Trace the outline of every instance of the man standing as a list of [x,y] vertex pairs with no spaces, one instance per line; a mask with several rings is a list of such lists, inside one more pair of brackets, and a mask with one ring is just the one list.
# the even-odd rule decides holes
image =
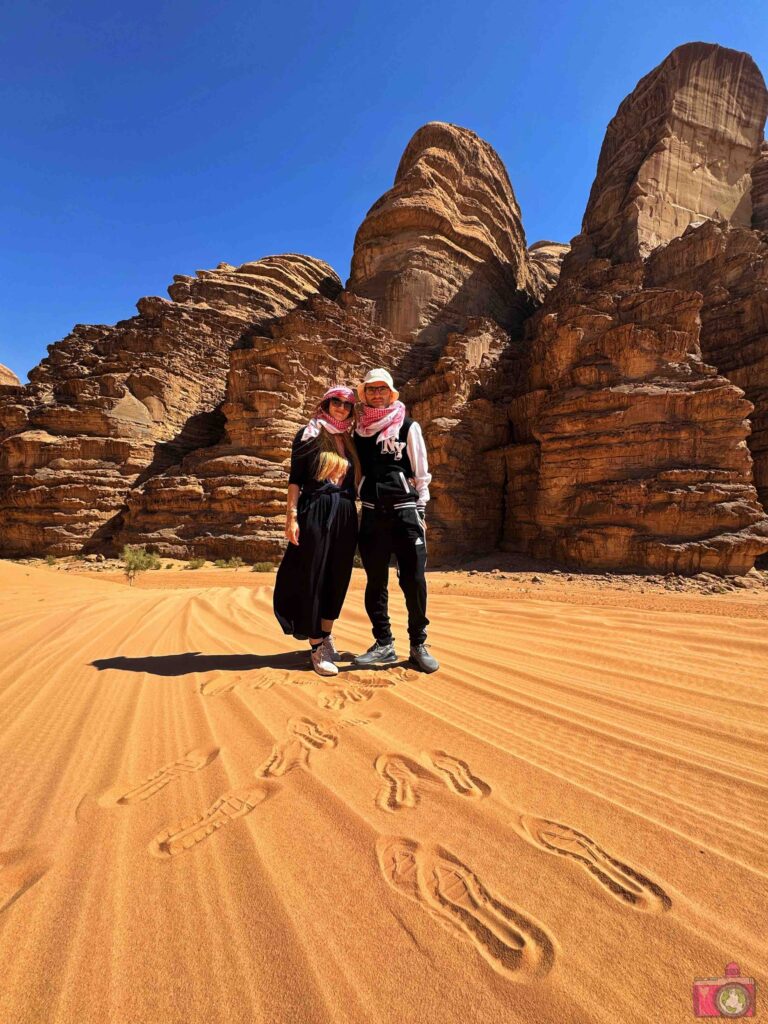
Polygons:
[[361,464],[362,477],[358,492],[363,505],[358,544],[367,579],[365,606],[373,627],[374,646],[353,660],[357,666],[394,663],[397,659],[388,613],[389,561],[394,552],[397,561],[399,583],[406,600],[411,661],[422,671],[432,673],[440,666],[425,645],[428,620],[426,616],[427,592],[425,575],[426,555],[426,506],[431,478],[428,469],[426,448],[419,424],[408,417],[388,371],[379,368],[370,371],[357,389],[363,407],[357,423],[355,441]]

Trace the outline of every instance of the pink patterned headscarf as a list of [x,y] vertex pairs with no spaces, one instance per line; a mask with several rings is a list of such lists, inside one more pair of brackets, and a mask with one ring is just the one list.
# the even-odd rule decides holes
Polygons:
[[332,416],[322,408],[322,404],[333,396],[354,404],[356,396],[352,389],[344,386],[337,385],[328,389],[320,401],[313,416],[307,425],[302,435],[302,440],[318,436],[322,427],[332,434],[349,433],[353,425],[353,418],[351,414],[344,420],[339,420]]
[[397,438],[406,415],[405,405],[398,400],[383,408],[375,408],[364,404],[358,418],[356,432],[363,437],[369,437],[378,433],[382,439]]

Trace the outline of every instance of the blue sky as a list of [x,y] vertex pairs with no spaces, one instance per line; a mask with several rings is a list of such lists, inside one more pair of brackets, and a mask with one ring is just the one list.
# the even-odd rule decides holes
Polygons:
[[515,3],[510,0],[352,3],[152,1],[31,3],[4,7],[0,57],[0,103],[4,126],[0,162],[1,222],[7,236],[0,255],[0,360],[26,381],[26,374],[75,323],[111,323],[135,314],[135,300],[146,294],[165,294],[173,275],[291,250],[325,258],[346,280],[355,231],[371,204],[391,185],[400,155],[414,131],[428,120],[445,120],[470,128],[492,144],[505,162],[521,207],[528,243],[544,238],[568,241],[578,231],[606,125],[625,94],[677,44],[700,39],[748,51],[768,75],[768,24],[764,2],[583,2]]

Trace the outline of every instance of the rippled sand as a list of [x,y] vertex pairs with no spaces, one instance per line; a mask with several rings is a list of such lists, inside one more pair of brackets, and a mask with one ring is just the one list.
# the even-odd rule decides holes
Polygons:
[[[222,577],[169,574],[135,584],[0,562],[0,1021],[4,1024],[345,1024],[689,1022],[693,977],[718,975],[734,959],[746,974],[765,975],[768,851],[768,597],[719,598],[591,592],[563,583],[544,594],[521,594],[512,583],[474,588],[459,576],[431,576],[430,640],[443,668],[428,677],[403,664],[380,670],[343,670],[330,682],[309,673],[303,645],[282,636],[271,613],[272,578],[243,573]],[[359,652],[371,643],[358,573],[336,636],[341,650]],[[402,600],[392,573],[393,618],[403,654],[407,653]]]

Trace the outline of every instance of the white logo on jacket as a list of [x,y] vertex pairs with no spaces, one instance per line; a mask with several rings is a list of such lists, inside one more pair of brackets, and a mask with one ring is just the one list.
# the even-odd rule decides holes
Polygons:
[[390,454],[394,455],[394,459],[398,461],[402,460],[402,454],[403,450],[406,446],[406,442],[402,442],[391,438],[380,440],[382,454]]

